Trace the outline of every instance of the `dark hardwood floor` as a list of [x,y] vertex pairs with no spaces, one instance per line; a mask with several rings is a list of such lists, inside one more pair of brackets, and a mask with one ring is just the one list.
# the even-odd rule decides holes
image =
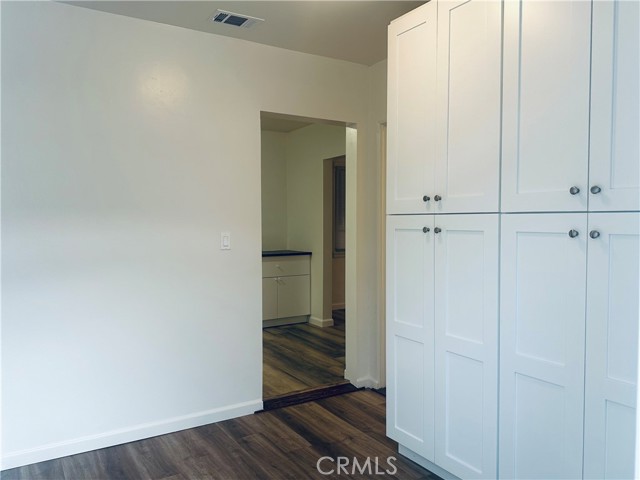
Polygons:
[[[156,480],[265,479],[377,478],[412,479],[438,479],[438,477],[397,454],[397,444],[385,436],[385,397],[370,390],[361,390],[356,392],[234,419],[174,433],[5,471],[1,480],[71,480],[152,479]],[[337,475],[336,462],[338,457],[347,457],[348,476],[344,471]],[[321,457],[327,457],[319,463],[325,473],[333,469],[333,474],[321,475],[316,468]],[[380,471],[388,471],[392,474],[375,475],[376,458]],[[353,470],[355,456],[360,468]]]
[[325,386],[347,383],[344,378],[345,360],[345,319],[344,310],[333,311],[334,327],[320,328],[305,324],[288,325],[263,329],[263,398],[268,399]]

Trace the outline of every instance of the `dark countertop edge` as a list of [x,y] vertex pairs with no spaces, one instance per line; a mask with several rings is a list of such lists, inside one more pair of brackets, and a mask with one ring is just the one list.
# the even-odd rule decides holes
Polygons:
[[312,253],[307,251],[285,250],[275,250],[271,251],[262,251],[262,257],[269,257],[290,256],[302,256],[306,255],[310,256]]

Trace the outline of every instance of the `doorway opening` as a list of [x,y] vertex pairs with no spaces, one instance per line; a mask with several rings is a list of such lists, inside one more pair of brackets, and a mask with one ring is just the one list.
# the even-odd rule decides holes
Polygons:
[[349,227],[346,211],[347,195],[348,156],[357,150],[347,146],[348,128],[346,123],[261,112],[261,146],[263,285],[263,400],[271,402],[295,395],[309,396],[314,391],[351,386],[345,378],[346,356],[349,342],[345,278]]

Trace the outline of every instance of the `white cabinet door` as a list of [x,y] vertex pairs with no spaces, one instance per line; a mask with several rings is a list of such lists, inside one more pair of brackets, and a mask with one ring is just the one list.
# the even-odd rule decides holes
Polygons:
[[277,278],[262,278],[262,309],[263,315],[262,317],[263,321],[278,318],[278,287]]
[[640,5],[637,1],[596,1],[593,5],[593,47],[592,62],[590,184],[593,191],[589,196],[589,210],[640,210],[640,135],[639,107],[640,44],[640,33],[639,29]]
[[587,214],[521,214],[517,215],[502,215],[501,235],[500,316],[500,376],[499,477],[508,479],[581,478],[582,474],[586,280]]
[[435,443],[435,464],[461,478],[495,479],[497,475],[498,331],[498,276],[499,252],[498,215],[443,215],[435,218],[435,227],[442,230],[435,235]]
[[437,152],[435,193],[442,199],[434,204],[435,212],[497,212],[499,197],[501,76],[501,59],[502,11],[501,2],[478,0],[440,0],[438,5],[437,100]]
[[277,277],[278,289],[278,318],[284,318],[296,316],[309,315],[310,311],[310,275],[301,275],[299,276]]
[[[502,212],[533,211],[586,211],[588,191],[589,105],[591,18],[591,3],[587,1],[548,1],[523,0],[504,2],[503,110]],[[570,187],[577,187],[580,192],[570,193]]]
[[387,221],[387,356],[387,435],[428,460],[434,461],[434,368],[433,245],[433,216],[388,216]]
[[592,479],[634,479],[636,395],[639,301],[639,217],[637,213],[597,214],[589,214],[589,229],[591,233],[588,250],[587,340],[586,369],[584,477]]
[[437,3],[433,0],[391,23],[388,32],[388,123],[387,157],[388,171],[387,213],[426,213],[433,210],[434,198],[435,133],[436,43]]

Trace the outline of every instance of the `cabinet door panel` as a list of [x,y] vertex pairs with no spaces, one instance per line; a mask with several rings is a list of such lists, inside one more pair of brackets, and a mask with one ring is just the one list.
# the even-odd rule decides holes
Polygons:
[[497,444],[498,348],[498,215],[445,215],[436,217],[435,226],[442,228],[442,232],[436,235],[435,258],[436,263],[435,278],[435,362],[436,399],[435,404],[436,464],[462,478],[496,478]]
[[441,196],[442,200],[434,205],[438,212],[498,212],[500,144],[501,54],[502,14],[501,2],[489,2],[482,0],[438,1],[438,24],[437,143],[436,182],[435,193]]
[[263,321],[278,318],[278,286],[276,278],[262,278],[262,303]]
[[[503,128],[502,211],[585,211],[587,206],[587,186],[589,131],[589,107],[591,2],[521,0],[504,2]],[[569,191],[573,185],[581,191],[573,196]]]
[[[435,111],[436,33],[437,11],[436,1],[431,1],[390,24],[388,34],[388,123],[387,156],[388,172],[387,213],[427,213],[433,209],[433,195],[435,155]],[[432,201],[423,202],[423,195],[431,196]]]
[[310,279],[309,275],[281,277],[277,278],[278,284],[278,318],[284,318],[305,315],[309,315],[310,311]]
[[[501,236],[500,314],[500,400],[499,477],[515,479],[552,478],[580,478],[582,473],[585,319],[587,214],[502,215]],[[571,230],[578,231],[578,236],[572,238],[567,234]]]
[[640,139],[638,133],[640,129],[639,97],[640,83],[640,29],[638,19],[640,15],[640,4],[636,1],[597,1],[593,7],[593,28],[591,141],[589,185],[601,187],[601,193],[589,195],[589,210],[640,210],[640,205]]
[[639,215],[635,213],[597,214],[589,214],[589,230],[600,233],[599,237],[589,239],[588,258],[587,333],[585,419],[585,447],[584,466],[585,478],[600,479],[613,479],[634,478],[634,450],[638,336],[640,256]]
[[[434,369],[433,304],[433,216],[388,216],[387,221],[387,318],[387,435],[430,461],[434,461],[434,394],[433,373]],[[427,233],[423,231],[425,227],[429,229]]]

